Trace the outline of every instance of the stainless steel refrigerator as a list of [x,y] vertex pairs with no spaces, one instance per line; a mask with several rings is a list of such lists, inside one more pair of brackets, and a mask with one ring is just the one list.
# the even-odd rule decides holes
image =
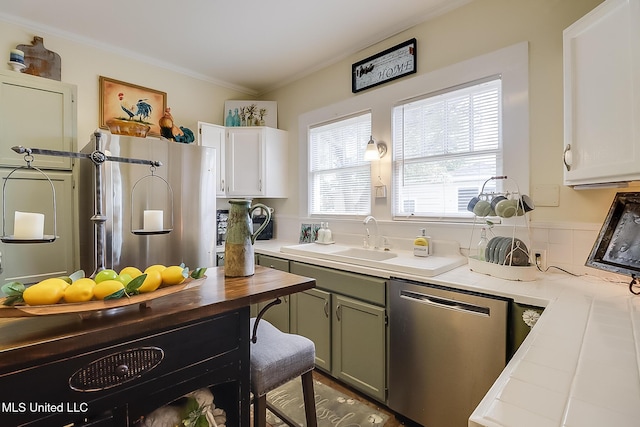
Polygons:
[[[191,268],[216,266],[216,230],[215,159],[217,154],[215,148],[178,143],[163,139],[128,137],[101,132],[101,151],[108,156],[135,159],[159,161],[162,165],[154,169],[149,165],[112,161],[106,161],[101,165],[102,177],[101,193],[103,203],[102,212],[105,220],[104,266],[118,271],[125,266],[135,266],[143,270],[152,264],[177,265],[182,263]],[[96,167],[92,161],[80,159],[79,194],[80,256],[81,268],[89,275],[96,270],[96,227],[91,219],[96,211]],[[160,232],[148,232],[144,220],[145,211],[162,211],[162,228]],[[95,150],[95,136],[81,152],[89,154]]]

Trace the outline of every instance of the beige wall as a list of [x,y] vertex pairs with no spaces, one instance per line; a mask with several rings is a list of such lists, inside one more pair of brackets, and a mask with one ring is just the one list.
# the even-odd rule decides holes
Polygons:
[[127,57],[36,30],[23,28],[3,21],[0,25],[0,52],[8,52],[19,44],[30,44],[35,34],[42,37],[46,48],[59,54],[61,58],[62,81],[77,85],[78,101],[78,144],[81,149],[89,140],[90,136],[99,124],[99,75],[154,89],[167,93],[167,105],[170,109],[177,125],[187,127],[196,133],[198,120],[222,125],[224,101],[228,99],[247,99],[246,94],[179,73],[175,71],[155,66]]
[[[263,98],[278,101],[280,127],[289,130],[291,152],[290,177],[293,196],[284,201],[269,201],[282,214],[293,217],[302,215],[296,194],[307,190],[299,188],[298,169],[298,140],[298,115],[357,96],[351,93],[351,64],[394,45],[415,37],[418,44],[418,74],[422,74],[520,42],[528,41],[530,53],[530,147],[531,189],[541,185],[556,185],[560,187],[560,202],[558,207],[538,207],[532,214],[532,221],[542,223],[560,223],[573,222],[602,223],[616,190],[597,190],[577,191],[562,185],[563,116],[562,85],[562,30],[599,4],[603,0],[475,0],[461,8],[421,24],[301,80],[266,94]],[[374,214],[381,219],[391,219],[390,197],[384,205],[374,207]],[[383,176],[389,176],[391,166],[389,158],[382,160]],[[373,123],[373,129],[390,129],[390,123]],[[377,179],[377,168],[373,167],[373,179]]]
[[[298,193],[307,189],[300,187],[298,170],[298,115],[357,96],[351,93],[350,64],[414,37],[418,40],[418,74],[422,74],[523,41],[529,41],[530,55],[530,143],[531,188],[540,185],[556,185],[560,187],[560,205],[556,207],[538,207],[532,214],[532,221],[553,223],[572,222],[601,223],[616,190],[600,190],[578,191],[562,186],[562,30],[593,8],[603,0],[475,0],[461,8],[421,24],[298,81],[263,95],[263,99],[278,101],[279,127],[289,131],[290,142],[289,171],[292,196],[285,200],[268,201],[281,214],[291,217],[301,216]],[[0,26],[0,52],[7,52],[18,44],[28,44],[35,35],[43,36],[46,47],[60,54],[62,59],[62,81],[78,85],[78,128],[79,146],[83,147],[98,123],[98,79],[101,75],[166,92],[177,124],[195,130],[197,121],[222,124],[224,100],[251,98],[244,93],[185,75],[172,70],[150,65],[119,54],[102,50],[57,36],[31,30],[3,22]],[[381,219],[390,219],[390,204],[377,201],[373,212]],[[382,176],[389,176],[391,166],[389,155],[381,162]],[[373,130],[389,134],[390,123],[373,123]]]

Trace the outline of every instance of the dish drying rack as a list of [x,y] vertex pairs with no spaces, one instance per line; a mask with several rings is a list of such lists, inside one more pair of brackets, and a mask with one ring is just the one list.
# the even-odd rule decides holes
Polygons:
[[[526,227],[527,243],[516,237],[517,221],[514,221],[511,231],[511,235],[507,237],[497,236],[492,232],[492,223],[484,218],[489,217],[499,217],[492,209],[489,215],[480,217],[475,213],[470,240],[468,262],[470,270],[483,274],[508,280],[519,281],[533,281],[537,279],[537,269],[532,258],[531,245],[531,231],[528,218],[528,212],[533,210],[533,202],[530,202],[531,206],[525,206],[525,198],[530,200],[528,196],[522,194],[516,181],[505,176],[494,176],[485,181],[479,195],[470,201],[469,208],[471,207],[472,202],[482,200],[490,202],[497,197],[502,196],[509,200],[517,200],[516,214],[512,218],[521,218]],[[487,246],[477,249],[478,235],[474,239],[476,228],[480,226],[479,218],[483,218],[481,229],[486,228],[488,236],[486,236]],[[510,189],[500,191],[486,192],[485,189],[488,183],[494,181],[509,182]],[[484,257],[478,252],[485,250]],[[479,237],[482,238],[482,231]]]

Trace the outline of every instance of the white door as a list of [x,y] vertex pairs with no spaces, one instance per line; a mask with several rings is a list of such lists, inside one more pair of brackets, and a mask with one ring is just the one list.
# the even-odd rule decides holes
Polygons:
[[226,197],[226,189],[225,150],[226,127],[225,127],[202,122],[198,122],[198,144],[204,146],[216,148],[216,197]]
[[242,128],[236,129],[228,129],[227,148],[226,154],[227,158],[227,196],[263,196],[263,166],[262,161],[264,138],[263,140],[264,133],[262,129]]
[[640,179],[640,83],[640,0],[608,0],[564,31],[564,120],[565,134],[564,138],[565,164],[564,176],[566,185],[586,184]]

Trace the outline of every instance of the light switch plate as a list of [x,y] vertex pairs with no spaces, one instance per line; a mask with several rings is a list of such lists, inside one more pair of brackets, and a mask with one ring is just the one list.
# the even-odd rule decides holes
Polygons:
[[386,185],[378,185],[374,187],[375,193],[375,198],[386,198],[387,196],[387,190]]

